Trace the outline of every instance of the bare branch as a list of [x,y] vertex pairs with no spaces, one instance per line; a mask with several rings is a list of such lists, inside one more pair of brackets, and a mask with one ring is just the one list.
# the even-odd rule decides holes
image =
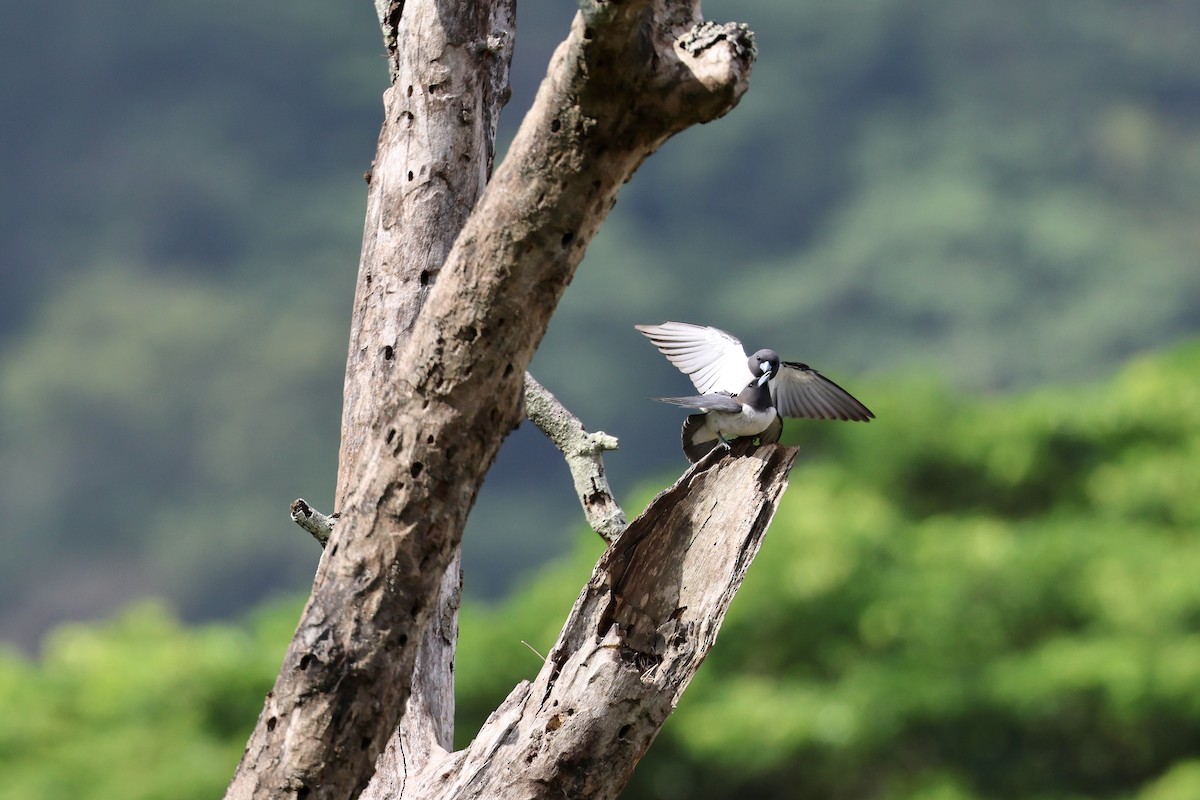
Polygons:
[[625,529],[627,522],[624,513],[612,493],[606,478],[602,452],[618,448],[618,439],[603,432],[588,433],[581,422],[530,374],[525,372],[525,414],[555,445],[563,454],[573,479],[575,490],[589,524],[597,534],[610,544]]
[[290,505],[290,515],[292,520],[305,530],[310,533],[323,549],[327,544],[337,518],[336,514],[328,516],[314,509],[303,498],[298,498]]

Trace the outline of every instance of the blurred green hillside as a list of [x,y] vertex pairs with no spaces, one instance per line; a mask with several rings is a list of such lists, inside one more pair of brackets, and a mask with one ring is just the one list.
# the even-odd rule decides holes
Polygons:
[[[105,615],[137,596],[163,596],[189,620],[227,615],[278,594],[307,588],[314,547],[286,518],[287,503],[299,495],[330,511],[344,355],[368,168],[377,132],[385,69],[371,4],[218,0],[200,5],[114,0],[99,14],[79,0],[8,8],[0,34],[0,103],[5,119],[0,146],[0,508],[5,509],[0,567],[0,639],[30,644],[55,621]],[[628,185],[552,324],[533,371],[591,426],[622,438],[609,469],[620,491],[678,464],[678,415],[643,399],[686,389],[686,384],[629,326],[671,318],[715,324],[821,368],[886,416],[868,387],[926,372],[978,393],[1105,377],[1130,357],[1200,333],[1200,5],[1172,0],[1061,2],[763,0],[705,3],[710,18],[746,20],[757,33],[760,55],[748,94],[734,114],[670,141]],[[522,429],[508,443],[473,516],[466,543],[467,592],[497,597],[570,542],[561,532],[578,518],[561,460],[535,432]],[[514,130],[574,7],[568,0],[521,1],[514,99],[502,121],[502,136]]]
[[[1200,795],[1200,503],[1200,342],[1134,362],[1109,382],[1031,392],[1011,399],[980,402],[924,379],[877,388],[879,420],[868,427],[792,425],[807,450],[711,656],[635,775],[628,798],[887,800],[1193,800]],[[103,625],[61,627],[47,641],[40,660],[0,654],[0,762],[6,766],[0,799],[215,797],[231,774],[297,618],[298,603],[264,609],[243,623],[184,627],[155,607],[141,607]],[[518,680],[535,676],[541,661],[522,642],[547,653],[599,551],[597,536],[575,530],[573,557],[544,570],[502,605],[465,604],[458,669],[459,739],[464,743]],[[824,434],[809,444],[809,427]]]

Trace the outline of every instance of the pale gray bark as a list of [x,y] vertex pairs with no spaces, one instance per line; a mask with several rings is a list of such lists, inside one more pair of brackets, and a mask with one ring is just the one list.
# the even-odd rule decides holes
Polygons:
[[[503,162],[442,262],[431,239],[430,258],[408,252],[395,235],[410,225],[437,229],[463,210],[461,199],[441,196],[451,165],[466,162],[487,173],[464,149],[422,166],[404,160],[418,133],[404,127],[417,102],[431,115],[454,113],[464,127],[484,124],[495,71],[477,69],[512,42],[489,28],[506,18],[499,4],[393,0],[379,6],[385,29],[396,28],[391,55],[397,80],[385,99],[387,116],[374,168],[347,375],[345,427],[351,431],[340,458],[336,525],[318,568],[311,596],[227,795],[231,798],[353,798],[362,792],[385,745],[404,723],[420,642],[427,642],[459,543],[468,511],[505,435],[521,420],[524,372],[582,255],[623,186],[640,163],[673,133],[727,113],[746,89],[753,53],[752,39],[742,26],[705,24],[690,0],[585,0]],[[609,796],[632,769],[704,652],[725,607],[681,583],[687,530],[714,537],[703,518],[725,519],[718,527],[738,529],[719,501],[730,493],[721,478],[676,495],[669,513],[643,517],[642,533],[625,532],[602,564],[603,574],[590,584],[550,661],[558,666],[537,688],[536,707],[510,701],[503,714],[547,713],[575,697],[585,670],[598,670],[594,708],[564,707],[546,719],[543,732],[569,731],[540,750],[528,739],[533,768],[513,762],[490,773],[485,785],[499,787],[506,775],[521,784],[600,780],[595,775],[570,777],[566,756],[593,745],[622,763],[593,796]],[[766,447],[764,469],[748,479],[735,471],[742,458],[713,468],[750,505],[740,509],[765,528],[777,494],[746,496],[746,486],[781,486],[786,461]],[[404,76],[406,54],[429,34],[425,25],[445,26],[446,50],[415,68],[431,70],[409,81]],[[611,698],[628,698],[645,720],[609,739],[599,732]],[[677,687],[634,701],[632,684],[661,657],[656,677]],[[724,581],[705,581],[736,588],[753,536]],[[664,581],[675,597],[659,598],[645,576]],[[691,607],[699,614],[681,634],[672,627]],[[426,190],[412,189],[419,176],[430,176]],[[479,35],[456,36],[473,23]],[[473,747],[471,765],[486,757]],[[433,13],[419,25],[413,13]],[[688,654],[674,655],[676,639]]]
[[305,530],[324,548],[327,544],[336,520],[336,516],[328,516],[316,510],[301,498],[296,500],[291,504],[290,513],[292,520]]
[[576,493],[589,524],[609,544],[623,531],[627,524],[625,514],[613,495],[607,480],[602,452],[618,449],[618,439],[603,432],[588,432],[579,420],[531,375],[525,374],[525,403],[527,416],[555,445],[563,454],[571,473]]

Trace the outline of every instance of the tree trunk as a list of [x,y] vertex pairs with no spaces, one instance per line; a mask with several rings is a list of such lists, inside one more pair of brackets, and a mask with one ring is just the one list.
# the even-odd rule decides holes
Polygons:
[[[447,255],[491,175],[500,110],[509,97],[508,75],[515,35],[515,0],[451,3],[417,0],[381,2],[376,4],[388,51],[392,85],[384,94],[385,116],[372,169],[346,370],[335,508],[341,509],[362,469],[363,447],[379,412],[378,399],[402,368],[397,361]],[[414,695],[401,721],[406,763],[421,763],[433,753],[452,749],[454,709],[454,660],[462,580],[460,547],[455,546],[418,649],[413,676]]]
[[[228,798],[353,798],[368,784],[377,759],[405,714],[418,650],[461,538],[466,516],[504,437],[521,420],[524,371],[583,252],[634,169],[672,133],[727,113],[745,90],[753,54],[751,35],[741,26],[704,24],[694,3],[683,0],[628,0],[622,3],[585,0],[515,140],[452,247],[406,339],[398,322],[392,350],[373,348],[384,334],[356,333],[350,359],[362,358],[372,377],[351,387],[354,365],[348,367],[346,407],[370,406],[359,415],[361,438],[342,450],[338,523],[320,562],[309,601],[228,793]],[[375,180],[387,180],[372,192],[359,291],[383,293],[374,303],[387,303],[388,284],[373,290],[375,270],[398,250],[370,242],[372,232],[396,228],[408,173],[420,174],[388,149],[389,127],[404,118],[409,84],[403,79],[390,89]],[[634,618],[649,600],[622,590],[597,618],[599,595],[581,603],[607,645],[592,648],[589,664],[608,657],[649,669],[659,650],[648,629]],[[472,62],[448,55],[444,81],[413,84],[413,95],[449,103]],[[552,659],[560,665],[545,697],[561,686],[588,641],[578,631],[558,646]],[[420,6],[380,2],[384,25],[401,31],[405,17]],[[610,586],[625,587],[626,560],[607,559]],[[491,36],[474,39],[475,58],[486,58],[502,45]],[[638,757],[653,736],[638,722],[636,746],[625,752]],[[435,1],[437,20],[454,19],[454,9],[468,4]],[[669,708],[660,702],[645,712],[647,722],[661,724]],[[751,507],[755,519],[769,520],[773,499]],[[630,676],[611,671],[615,688],[625,693]],[[416,273],[415,285],[427,287],[436,269]],[[408,40],[393,48],[394,65],[401,64]],[[384,329],[401,313],[394,309],[378,317]],[[461,109],[463,124],[474,124],[474,106]],[[580,721],[598,712],[571,705]],[[763,476],[787,469],[777,457]],[[554,730],[570,728],[572,717],[560,717]],[[681,673],[663,671],[663,680],[678,680]],[[443,225],[435,213],[422,224]],[[634,637],[622,644],[622,627]]]

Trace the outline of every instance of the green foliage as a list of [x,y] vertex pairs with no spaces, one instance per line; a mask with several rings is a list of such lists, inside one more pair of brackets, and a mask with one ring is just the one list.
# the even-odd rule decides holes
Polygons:
[[[879,418],[869,426],[833,428],[808,449],[818,454],[797,469],[759,557],[731,611],[717,646],[636,775],[628,797],[899,798],[1155,798],[1200,796],[1200,632],[1200,544],[1194,536],[1200,512],[1200,390],[1200,344],[1132,364],[1109,386],[1038,392],[1028,397],[972,404],[925,385],[880,389]],[[583,559],[544,576],[506,605],[488,612],[466,608],[459,688],[471,730],[516,680],[537,670],[520,639],[547,649],[587,565]],[[788,430],[801,443],[819,429],[800,423]]]
[[272,684],[296,617],[295,608],[281,607],[258,613],[245,625],[186,629],[156,605],[141,605],[102,625],[61,627],[49,638],[36,665],[15,654],[0,652],[0,760],[5,766],[0,798],[15,800],[128,798],[134,800],[220,797],[233,771],[266,692]]
[[338,405],[309,398],[341,383],[339,375],[326,367],[341,354],[343,333],[329,323],[305,318],[304,310],[321,308],[321,300],[297,292],[292,299],[298,314],[277,315],[259,309],[260,295],[238,295],[204,281],[172,279],[118,268],[78,278],[33,322],[27,343],[10,349],[0,374],[0,484],[7,499],[6,534],[29,544],[20,557],[0,561],[0,600],[11,604],[24,597],[31,606],[67,605],[87,590],[67,581],[39,597],[45,571],[103,569],[115,577],[109,596],[134,588],[145,593],[165,593],[189,615],[202,608],[230,613],[262,598],[272,585],[262,577],[304,579],[310,575],[315,546],[296,533],[284,510],[302,492],[316,500],[331,489]]
[[[1200,5],[1163,0],[1034,2],[773,0],[753,5],[708,0],[707,16],[747,20],[762,52],[748,94],[733,115],[669,141],[624,191],[546,337],[534,371],[590,424],[622,437],[609,462],[618,481],[678,464],[674,413],[635,399],[685,387],[628,325],[668,318],[714,323],[812,362],[859,394],[880,416],[870,427],[791,426],[808,454],[716,652],[638,775],[632,794],[933,798],[1104,797],[1174,800],[1200,796],[1195,705],[1197,471],[1195,347],[1131,365],[1112,387],[974,404],[913,374],[931,372],[962,388],[1021,387],[1103,376],[1129,356],[1196,333],[1200,303],[1195,220],[1200,216]],[[106,611],[140,594],[163,595],[188,618],[228,614],[309,578],[315,550],[282,514],[297,494],[328,508],[348,305],[385,69],[370,5],[110,2],[101,17],[80,0],[13,5],[2,29],[0,103],[6,110],[0,264],[0,505],[5,511],[0,568],[0,636],[29,643],[57,619]],[[224,733],[252,718],[272,666],[245,692],[205,647],[278,655],[282,640],[218,627],[193,633],[144,611],[133,621],[57,634],[37,665],[9,656],[0,665],[6,791],[16,796],[141,796],[108,775],[158,773],[145,796],[181,796],[183,785],[220,789],[243,736]],[[561,503],[546,519],[576,514],[568,491],[543,492],[563,467],[518,436],[482,498],[467,545],[468,591],[496,590],[567,540],[529,517],[542,503]],[[538,574],[499,612],[464,614],[463,704],[473,724],[538,660],[519,640],[546,652],[595,553],[587,548],[565,572]],[[181,687],[190,708],[141,727],[117,719],[175,674],[165,652],[192,653],[232,703],[219,713]],[[569,3],[522,9],[511,131],[573,9]],[[850,379],[866,369],[889,374],[889,389]],[[158,666],[157,677],[121,660],[127,650]],[[36,765],[62,762],[70,771],[54,779]]]
[[[879,419],[867,426],[789,425],[806,452],[714,650],[638,770],[628,798],[824,798],[828,800],[1191,800],[1200,795],[1200,580],[1198,452],[1200,441],[1199,343],[1131,364],[1108,385],[1046,391],[1019,398],[972,403],[935,386],[911,384],[880,392]],[[141,606],[104,625],[60,627],[46,642],[38,662],[0,653],[0,761],[6,765],[0,798],[213,798],[229,778],[295,625],[298,607],[290,603],[265,609],[240,626],[182,627],[156,606]],[[601,547],[594,536],[581,534],[572,558],[532,577],[502,606],[464,605],[457,676],[460,746],[519,680],[533,678],[550,648]]]

